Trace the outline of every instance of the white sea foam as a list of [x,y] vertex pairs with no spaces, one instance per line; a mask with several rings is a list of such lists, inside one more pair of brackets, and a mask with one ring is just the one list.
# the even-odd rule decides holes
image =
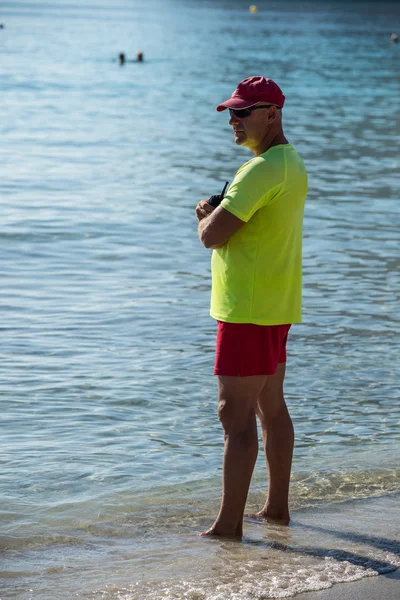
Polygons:
[[[182,536],[174,556],[168,555],[165,564],[158,560],[159,573],[150,566],[146,576],[135,584],[122,587],[112,585],[89,596],[98,599],[103,598],[131,600],[182,600],[263,600],[275,598],[287,598],[302,592],[326,589],[337,583],[344,583],[393,571],[400,566],[400,545],[396,538],[398,496],[387,496],[382,498],[349,502],[318,509],[309,509],[295,513],[293,525],[287,528],[246,521],[245,526],[246,536],[241,544],[219,540],[200,540]],[[170,570],[171,578],[165,577]]]

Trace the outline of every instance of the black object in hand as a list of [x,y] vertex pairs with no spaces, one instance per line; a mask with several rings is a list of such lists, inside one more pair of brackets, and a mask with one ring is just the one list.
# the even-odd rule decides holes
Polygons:
[[221,194],[217,195],[213,195],[208,199],[208,203],[215,208],[216,207],[220,204],[224,197],[225,193],[227,187],[229,182],[226,182],[222,191]]

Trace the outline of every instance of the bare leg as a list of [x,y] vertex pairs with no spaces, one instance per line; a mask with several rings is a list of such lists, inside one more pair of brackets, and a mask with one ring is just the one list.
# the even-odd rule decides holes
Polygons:
[[290,520],[288,501],[289,487],[294,441],[294,429],[284,398],[283,385],[286,363],[280,363],[275,374],[268,377],[258,401],[257,412],[261,424],[269,481],[267,499],[264,508],[256,515],[273,522],[287,525]]
[[212,527],[200,535],[205,536],[214,535],[235,538],[242,538],[242,531],[243,515],[251,479],[258,452],[258,442],[256,416],[255,412],[258,398],[266,382],[266,376],[235,377],[219,376],[219,395],[218,414],[224,429],[225,435],[223,466],[223,488],[221,505],[219,513]]

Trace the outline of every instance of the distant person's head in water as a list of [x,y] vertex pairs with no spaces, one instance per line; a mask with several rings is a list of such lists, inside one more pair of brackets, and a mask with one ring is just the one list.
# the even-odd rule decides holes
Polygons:
[[123,65],[128,62],[130,63],[139,62],[143,62],[144,58],[143,52],[138,52],[135,60],[131,59],[128,60],[125,54],[124,53],[120,53],[118,57],[119,63],[121,65]]
[[392,33],[390,37],[391,44],[392,43],[398,43],[399,38],[397,34],[396,33]]

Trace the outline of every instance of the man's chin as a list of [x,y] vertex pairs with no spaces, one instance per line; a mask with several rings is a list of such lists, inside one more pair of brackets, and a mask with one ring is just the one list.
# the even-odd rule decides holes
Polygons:
[[244,136],[236,136],[235,134],[235,143],[240,146],[245,145],[246,139]]

